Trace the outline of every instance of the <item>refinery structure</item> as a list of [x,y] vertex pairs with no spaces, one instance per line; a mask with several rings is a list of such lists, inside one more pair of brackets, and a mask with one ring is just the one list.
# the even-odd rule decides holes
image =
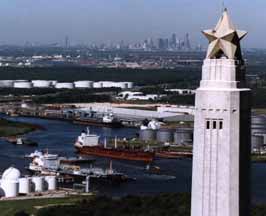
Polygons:
[[132,82],[123,82],[103,81],[90,81],[86,80],[70,82],[59,82],[55,80],[4,80],[0,80],[0,88],[24,88],[28,89],[31,88],[46,88],[67,89],[72,89],[76,88],[80,89],[93,88],[113,88],[130,89],[134,87],[134,83]]
[[[266,163],[266,115],[265,111],[255,109],[251,114],[251,86],[246,80],[245,61],[241,49],[240,42],[248,32],[238,30],[233,24],[227,10],[225,8],[218,23],[214,29],[203,31],[209,42],[206,57],[199,46],[196,53],[190,53],[193,47],[188,33],[183,41],[178,39],[174,33],[170,39],[160,38],[156,47],[152,39],[146,40],[142,46],[128,47],[122,43],[115,49],[122,51],[114,54],[103,47],[83,56],[81,51],[76,58],[66,51],[63,55],[23,57],[17,67],[28,67],[34,70],[34,76],[12,76],[12,70],[0,80],[1,99],[0,110],[0,122],[5,130],[0,137],[4,154],[0,155],[5,171],[0,173],[0,200],[19,200],[81,196],[102,195],[115,196],[168,193],[191,192],[191,216],[248,216],[250,211],[250,163]],[[80,70],[63,68],[62,73],[57,74],[61,69],[49,70],[50,76],[42,75],[42,70],[33,69],[43,65],[47,67],[64,66],[89,66],[94,75],[88,69],[84,68],[85,76],[78,74]],[[0,67],[15,67],[7,59],[0,56]],[[195,90],[200,77],[194,76],[202,65],[202,74],[199,87]],[[126,76],[112,72],[118,68],[126,69]],[[70,50],[69,38],[65,37],[65,51]],[[150,78],[145,78],[144,69],[152,69]],[[155,81],[151,81],[154,69],[163,69],[156,73]],[[110,72],[97,74],[106,68],[111,68]],[[125,50],[134,51],[132,55]],[[10,69],[3,68],[3,72]],[[123,187],[126,182],[129,186]]]
[[39,193],[47,191],[56,191],[57,187],[57,180],[56,176],[46,175],[48,176],[22,176],[20,171],[14,167],[10,167],[3,172],[2,177],[0,181],[0,196],[6,198],[14,198],[20,195],[25,195],[23,196],[29,195],[32,193]]

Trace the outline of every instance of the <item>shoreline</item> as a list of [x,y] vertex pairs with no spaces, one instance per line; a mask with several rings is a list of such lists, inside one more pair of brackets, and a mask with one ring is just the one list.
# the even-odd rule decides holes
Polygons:
[[46,130],[43,126],[35,124],[21,122],[7,119],[3,117],[1,118],[0,119],[0,138],[5,139],[6,139],[19,136],[23,136],[29,133],[39,130]]
[[[35,131],[40,130],[46,130],[43,126],[35,124],[28,123],[16,121],[14,120],[9,120],[5,118],[1,117],[3,118],[0,118],[0,123],[3,119],[9,122],[11,122],[22,125],[23,126],[28,128],[29,130],[26,131],[22,133],[18,133],[5,136],[1,136],[0,134],[0,138],[5,139],[13,138],[18,136],[22,136]],[[266,155],[255,155],[251,154],[251,162],[254,163],[265,164],[266,162]],[[58,118],[45,117],[35,116],[19,116],[17,117],[34,118],[45,119],[49,120],[66,121],[71,122],[72,124],[76,124],[68,119]],[[178,153],[183,153],[184,151],[184,147],[186,150],[190,150],[192,154],[192,147],[190,147],[178,146],[174,148],[176,149],[171,151]],[[177,158],[182,159],[188,158],[185,156],[180,156]],[[1,123],[0,125],[0,130],[1,128]],[[1,129],[0,131],[1,133]]]

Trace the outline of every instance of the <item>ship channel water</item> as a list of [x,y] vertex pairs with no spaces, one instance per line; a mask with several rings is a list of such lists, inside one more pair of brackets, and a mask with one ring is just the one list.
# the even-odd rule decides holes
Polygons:
[[[118,171],[128,175],[128,176],[136,179],[136,181],[130,181],[119,185],[107,184],[92,184],[91,189],[100,193],[114,196],[135,195],[142,195],[173,192],[190,192],[191,186],[192,160],[186,159],[179,159],[175,160],[162,159],[154,161],[154,165],[161,167],[161,175],[152,174],[145,171],[145,165],[140,163],[113,160],[113,168]],[[64,121],[48,120],[36,118],[10,117],[1,115],[4,117],[11,120],[36,124],[43,126],[46,130],[33,132],[26,135],[29,138],[39,143],[37,150],[48,149],[50,153],[55,153],[64,156],[76,156],[75,150],[73,144],[80,133],[84,128],[84,125],[79,125]],[[26,173],[25,167],[30,162],[23,158],[24,155],[33,152],[36,148],[24,146],[14,146],[0,138],[0,172],[12,165]],[[253,202],[266,202],[266,164],[252,163],[252,198]],[[127,138],[136,137],[137,129],[127,128],[116,129],[95,127],[90,127],[91,133],[95,133],[103,137],[112,137]],[[110,160],[103,158],[96,158],[95,166],[104,168],[108,168]]]

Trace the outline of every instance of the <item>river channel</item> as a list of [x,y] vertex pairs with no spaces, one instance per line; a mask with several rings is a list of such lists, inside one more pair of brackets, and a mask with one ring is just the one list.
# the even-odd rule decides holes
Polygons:
[[[149,174],[145,170],[145,165],[137,163],[113,160],[113,168],[118,171],[128,175],[129,177],[136,178],[136,181],[132,181],[118,185],[106,184],[97,184],[91,185],[92,190],[105,194],[116,196],[130,195],[141,195],[172,192],[190,192],[191,186],[192,161],[188,159],[181,159],[173,160],[162,159],[154,161],[154,165],[161,167],[162,175]],[[55,153],[64,156],[75,156],[75,150],[73,145],[77,137],[84,128],[84,125],[78,125],[64,121],[48,120],[36,118],[10,117],[5,118],[16,121],[34,123],[42,126],[47,130],[32,132],[26,136],[39,143],[38,150],[48,149],[50,153]],[[37,148],[22,146],[15,146],[0,139],[0,172],[12,165],[18,168],[23,172],[27,172],[23,169],[30,163],[22,157],[32,152]],[[252,200],[255,202],[266,202],[266,164],[252,163]],[[91,133],[95,133],[103,137],[124,137],[128,138],[136,136],[137,130],[130,128],[115,129],[95,127],[90,127]],[[110,160],[103,158],[96,158],[95,166],[107,168]]]

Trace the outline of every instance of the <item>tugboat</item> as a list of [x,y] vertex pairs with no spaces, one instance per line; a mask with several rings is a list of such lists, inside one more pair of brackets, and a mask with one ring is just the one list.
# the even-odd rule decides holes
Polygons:
[[138,149],[134,149],[118,148],[116,144],[115,147],[107,147],[106,141],[104,145],[99,144],[99,136],[94,134],[90,134],[89,130],[87,127],[87,131],[83,131],[79,137],[77,139],[74,146],[80,154],[91,155],[116,159],[124,160],[137,161],[148,163],[152,162],[154,158],[154,152],[143,150]]
[[7,141],[13,144],[18,145],[23,145],[35,147],[38,146],[38,143],[25,137],[21,137],[11,136],[12,137],[7,137],[6,140]]

